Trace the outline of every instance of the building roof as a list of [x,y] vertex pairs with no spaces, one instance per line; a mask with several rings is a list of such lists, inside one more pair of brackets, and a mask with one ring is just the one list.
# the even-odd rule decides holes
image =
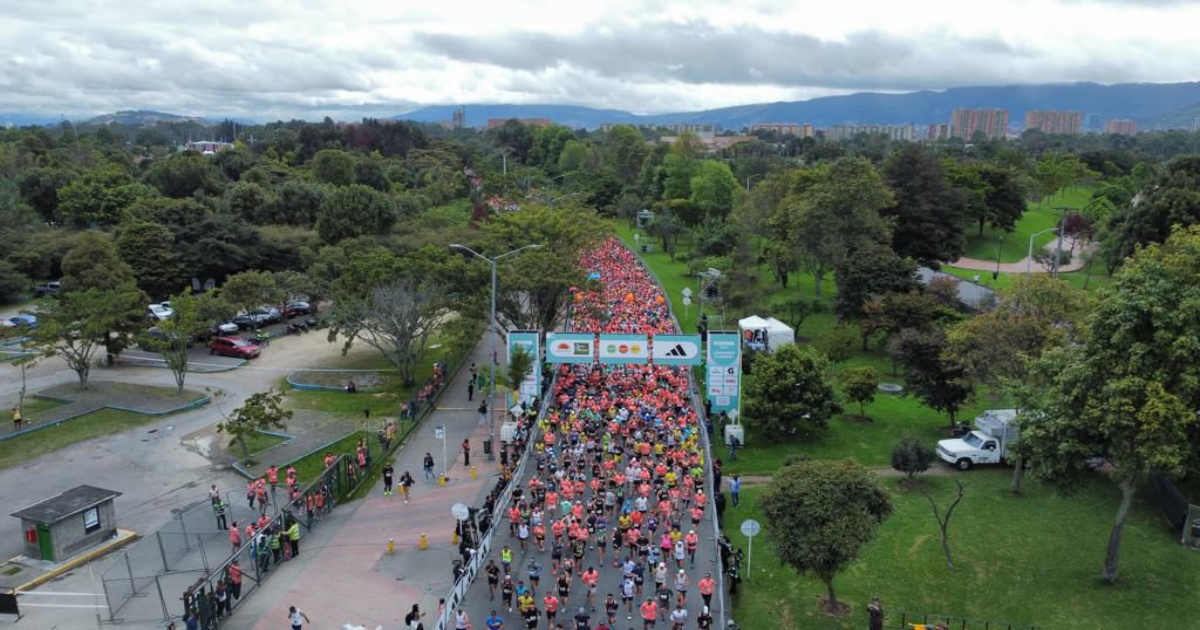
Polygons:
[[11,514],[11,516],[41,523],[54,523],[121,495],[123,493],[85,485],[81,485],[51,498],[25,508]]

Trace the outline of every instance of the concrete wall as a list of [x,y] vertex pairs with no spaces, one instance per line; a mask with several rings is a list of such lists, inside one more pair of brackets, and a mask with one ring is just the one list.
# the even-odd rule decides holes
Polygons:
[[[117,527],[113,502],[110,500],[97,506],[100,526],[96,531],[85,532],[83,513],[72,515],[51,526],[51,537],[55,556],[53,561],[61,562],[87,550],[111,538],[115,533]],[[26,538],[24,544],[25,556],[41,559],[40,542],[30,543]],[[29,528],[36,528],[36,523],[22,518],[22,537]]]

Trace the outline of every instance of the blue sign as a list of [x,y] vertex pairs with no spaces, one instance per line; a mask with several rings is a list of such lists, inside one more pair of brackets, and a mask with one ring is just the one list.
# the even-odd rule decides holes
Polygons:
[[739,332],[711,331],[708,333],[707,354],[706,394],[714,412],[737,410],[739,406],[741,367],[741,338]]

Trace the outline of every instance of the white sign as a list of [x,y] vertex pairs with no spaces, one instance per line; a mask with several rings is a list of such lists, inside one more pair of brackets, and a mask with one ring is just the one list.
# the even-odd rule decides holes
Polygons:
[[682,295],[686,298],[690,298],[693,294],[693,290],[689,287],[685,287],[682,291]]
[[434,431],[435,439],[445,439],[445,429],[444,425],[438,425],[434,427]]
[[685,296],[682,299],[682,303],[686,306],[690,306],[692,303],[691,297]]
[[547,361],[553,363],[593,363],[595,359],[596,337],[593,333],[548,333],[546,338],[547,354]]
[[451,509],[452,514],[458,521],[464,521],[469,518],[470,514],[468,506],[462,503],[455,503]]
[[650,355],[649,340],[648,335],[614,334],[600,334],[599,339],[599,358],[601,363],[614,364],[645,364]]
[[761,529],[761,525],[758,521],[751,519],[746,519],[741,525],[740,529],[741,533],[749,538],[752,538],[760,533]]
[[699,365],[701,361],[701,339],[699,335],[674,335],[656,334],[653,339],[652,357],[655,364],[664,365]]

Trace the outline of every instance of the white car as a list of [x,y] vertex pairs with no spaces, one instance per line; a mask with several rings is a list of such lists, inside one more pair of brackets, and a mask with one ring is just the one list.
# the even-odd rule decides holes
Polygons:
[[172,317],[174,313],[167,301],[163,303],[155,304],[150,304],[148,307],[150,317],[156,321],[164,321]]

